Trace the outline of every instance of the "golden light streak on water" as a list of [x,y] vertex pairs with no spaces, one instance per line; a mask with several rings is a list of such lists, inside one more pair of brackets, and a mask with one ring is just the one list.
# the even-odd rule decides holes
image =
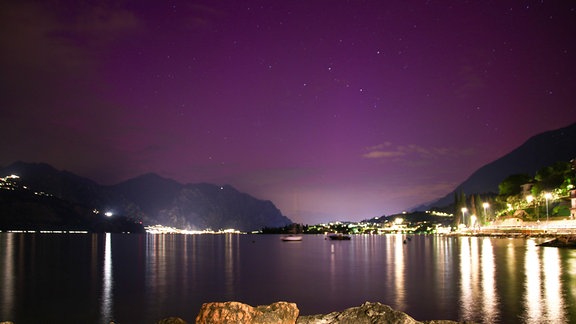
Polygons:
[[[568,274],[568,278],[565,283],[569,287],[576,287],[576,249],[570,251],[569,257],[567,258],[566,267],[566,273]],[[572,294],[572,300],[576,300],[576,289],[568,289]]]
[[[188,259],[193,257],[189,254],[191,254],[188,249],[189,245],[189,242],[193,239],[190,237],[195,235],[185,235],[182,244],[182,261],[183,261],[181,266],[183,274],[187,274],[190,272]],[[190,276],[186,275],[182,275],[184,276],[180,276],[182,281],[182,287],[187,287],[189,286]]]
[[[513,275],[516,269],[516,261],[515,250],[514,243],[513,245],[511,240],[507,245],[506,254],[506,260],[507,270],[508,274],[507,275],[509,279],[515,281],[515,276]],[[511,282],[511,286],[513,286],[513,282]]]
[[15,284],[14,261],[14,233],[8,233],[6,234],[5,246],[0,246],[4,252],[3,268],[1,269],[2,273],[1,279],[2,285],[2,300],[0,304],[2,312],[0,315],[2,319],[9,319],[9,316],[12,314],[14,306],[14,288]]
[[461,276],[460,281],[460,285],[462,305],[462,313],[464,318],[467,319],[473,317],[474,311],[472,308],[473,304],[472,291],[471,277],[472,273],[471,267],[471,263],[470,242],[468,237],[464,237],[460,239],[461,246],[460,255],[460,272]]
[[[170,275],[167,269],[168,257],[167,248],[168,244],[167,240],[174,239],[171,235],[146,235],[146,279],[145,281],[147,290],[150,290],[150,294],[154,290],[157,296],[166,296],[168,292],[166,289],[167,288]],[[165,299],[158,299],[154,301],[155,305],[147,305],[150,307],[156,307],[165,303]]]
[[400,309],[405,309],[405,272],[404,249],[404,238],[402,234],[396,234],[395,240],[394,255],[395,260],[394,265],[394,276],[396,296],[396,307]]
[[[452,244],[452,240],[439,239],[441,238],[435,235],[432,247],[434,250],[433,257],[434,263],[437,269],[437,293],[439,298],[446,300],[452,297],[451,289],[454,284],[453,280],[453,270],[450,266],[452,260],[452,256],[450,253],[450,245]],[[442,308],[445,311],[449,311],[445,304]]]
[[332,291],[330,292],[334,292],[337,284],[338,283],[336,271],[335,247],[334,243],[330,243],[330,286]]
[[558,248],[544,248],[543,254],[543,258],[544,290],[546,312],[547,318],[545,319],[551,322],[566,323],[566,316],[564,308],[563,300],[561,297],[560,273],[561,265]]
[[482,240],[482,253],[481,257],[482,277],[482,308],[485,322],[494,323],[498,317],[498,301],[496,289],[495,274],[495,265],[492,241],[489,237]]
[[102,292],[101,301],[101,312],[104,322],[110,322],[113,318],[113,274],[112,259],[111,234],[106,232],[105,237],[104,259],[103,268]]
[[[394,247],[394,243],[395,235],[385,235],[386,245],[386,260],[385,265],[393,265],[395,261]],[[386,275],[385,273],[386,282],[386,286],[390,289],[394,289],[391,287],[395,287],[394,276],[394,268],[391,266],[385,266]]]
[[[228,298],[234,298],[235,274],[235,254],[239,253],[239,249],[235,249],[238,245],[239,234],[225,234],[225,251],[224,255],[225,261],[224,268],[225,266],[224,273],[225,287]],[[239,256],[236,256],[236,259],[239,259]]]
[[534,240],[528,240],[526,247],[525,262],[524,266],[525,270],[525,282],[524,286],[526,291],[524,302],[526,313],[526,322],[537,323],[541,321],[543,316],[542,312],[541,279],[541,265],[538,253],[538,248]]
[[[478,290],[480,289],[480,255],[478,243],[478,239],[478,237],[470,238],[470,244],[471,266],[471,281],[472,295],[474,300],[478,300],[480,293]],[[478,312],[478,307],[476,301],[474,304],[475,308],[474,311]]]

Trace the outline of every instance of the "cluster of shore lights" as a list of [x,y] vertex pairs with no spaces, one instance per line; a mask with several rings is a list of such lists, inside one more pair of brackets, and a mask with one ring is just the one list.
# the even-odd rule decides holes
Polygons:
[[8,230],[7,233],[31,233],[52,234],[87,234],[88,232],[89,231],[69,230],[71,231],[63,230]]
[[453,216],[453,214],[444,212],[436,211],[430,211],[426,210],[425,213],[437,216],[449,217]]
[[21,178],[17,175],[11,174],[11,175],[4,177],[0,177],[0,187],[2,187],[2,189],[12,190],[16,189],[12,186],[14,186],[14,183],[10,180],[15,180]]
[[232,229],[227,229],[215,231],[207,229],[208,230],[189,230],[179,229],[171,227],[160,225],[155,225],[151,226],[146,226],[145,229],[148,234],[184,234],[188,235],[199,234],[241,234],[240,230]]

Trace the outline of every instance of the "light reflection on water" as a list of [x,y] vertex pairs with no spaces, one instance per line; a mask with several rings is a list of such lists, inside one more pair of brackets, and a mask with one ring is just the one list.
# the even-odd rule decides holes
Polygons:
[[525,270],[526,279],[525,284],[526,292],[524,302],[526,313],[524,316],[526,321],[532,323],[566,323],[566,317],[560,279],[561,275],[560,271],[561,267],[559,256],[559,250],[555,248],[539,248],[533,240],[528,240],[526,247]]
[[234,289],[236,277],[236,271],[237,263],[240,262],[240,249],[236,248],[239,246],[239,235],[231,234],[225,234],[225,247],[224,278],[225,294],[229,300],[234,297]]
[[394,254],[393,252],[394,260],[394,285],[393,285],[396,295],[395,303],[399,309],[403,309],[406,307],[405,302],[405,260],[404,255],[405,251],[404,240],[403,236],[399,234],[396,234],[393,244],[394,244]]
[[498,317],[498,299],[496,290],[495,273],[495,265],[492,242],[490,238],[484,238],[482,241],[482,255],[481,259],[482,269],[482,281],[481,279],[483,295],[482,312],[484,317],[484,321],[488,323],[495,323]]
[[13,256],[14,252],[14,239],[16,234],[12,233],[7,233],[4,240],[0,241],[0,251],[2,258],[3,269],[0,269],[1,273],[1,283],[0,281],[2,299],[0,302],[0,322],[4,319],[9,319],[14,307],[14,295],[15,281]]
[[561,297],[560,275],[561,275],[559,270],[561,266],[560,264],[559,253],[558,249],[550,248],[545,248],[543,252],[543,257],[542,259],[545,289],[544,297],[546,302],[546,312],[547,316],[544,320],[548,322],[554,321],[565,322],[566,318],[566,315],[564,311],[563,299]]
[[464,237],[460,239],[461,246],[460,251],[460,272],[462,311],[462,320],[472,320],[488,323],[493,323],[498,321],[498,302],[496,294],[495,273],[495,266],[492,242],[489,238]]
[[112,292],[113,286],[112,258],[112,249],[111,236],[110,232],[105,234],[104,253],[103,274],[102,285],[101,308],[102,322],[109,323],[113,318],[113,296]]
[[473,311],[472,307],[473,303],[473,298],[472,294],[473,290],[472,283],[471,250],[469,239],[464,237],[461,241],[460,262],[460,270],[461,278],[460,278],[462,310],[463,316],[465,318],[472,318]]
[[[366,301],[378,301],[408,313],[418,320],[447,319],[485,323],[565,323],[576,322],[576,257],[576,250],[537,247],[535,240],[467,237],[413,236],[408,241],[405,235],[369,236],[354,236],[351,241],[330,241],[321,236],[305,236],[303,242],[281,242],[276,235],[131,235],[37,235],[0,233],[0,283],[2,287],[0,307],[0,320],[12,320],[17,323],[33,323],[43,319],[67,322],[88,322],[107,323],[113,319],[119,322],[154,322],[167,316],[179,316],[192,323],[203,302],[236,300],[254,305],[268,304],[280,300],[296,302],[302,315],[331,312],[359,305]],[[63,313],[60,306],[71,304],[75,307]]]

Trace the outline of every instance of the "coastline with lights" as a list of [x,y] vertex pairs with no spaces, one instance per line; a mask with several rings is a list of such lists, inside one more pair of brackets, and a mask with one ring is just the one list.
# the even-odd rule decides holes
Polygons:
[[187,235],[204,234],[241,234],[244,232],[234,229],[227,229],[214,231],[210,229],[200,230],[193,230],[179,229],[172,227],[161,225],[157,224],[159,225],[145,226],[146,233],[151,234],[183,234]]

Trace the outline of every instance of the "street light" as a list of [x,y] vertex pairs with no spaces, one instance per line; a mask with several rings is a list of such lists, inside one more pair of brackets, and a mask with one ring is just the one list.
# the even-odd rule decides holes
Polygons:
[[462,207],[461,209],[462,215],[462,220],[465,226],[466,226],[465,217],[465,213],[467,212],[467,208],[466,207]]
[[487,207],[488,209],[490,205],[488,204],[490,203],[485,202],[482,204],[484,211],[484,220],[486,223],[487,219]]
[[547,223],[549,219],[549,217],[548,200],[552,198],[552,197],[551,193],[545,193],[544,198],[545,196],[546,202],[546,207]]

